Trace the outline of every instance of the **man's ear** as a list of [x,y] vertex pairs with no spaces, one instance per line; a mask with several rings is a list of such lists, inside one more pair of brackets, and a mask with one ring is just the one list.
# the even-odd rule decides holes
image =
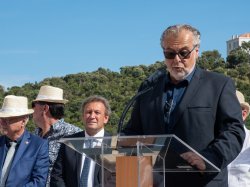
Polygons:
[[24,127],[26,122],[26,120],[24,118],[22,121],[21,127]]
[[244,122],[248,116],[248,111],[245,109],[242,110],[242,116]]
[[24,127],[25,127],[25,126],[28,122],[29,117],[28,116],[24,118],[23,118],[21,126]]
[[109,119],[109,116],[106,115],[104,120],[104,124],[107,124]]
[[45,112],[49,111],[49,105],[45,104],[43,109]]
[[199,55],[200,48],[198,47],[196,47],[195,51],[196,49],[196,61],[198,59]]

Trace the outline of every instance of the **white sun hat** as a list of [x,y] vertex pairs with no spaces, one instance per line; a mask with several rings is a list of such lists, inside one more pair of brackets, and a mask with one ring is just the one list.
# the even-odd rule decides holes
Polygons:
[[64,99],[63,98],[63,90],[61,88],[45,85],[46,86],[41,86],[41,87],[37,96],[35,100],[32,101],[34,102],[39,101],[55,103],[60,103],[64,104],[68,102],[68,100]]
[[246,109],[247,110],[247,114],[249,114],[250,107],[249,103],[246,102],[245,99],[244,95],[240,92],[241,91],[236,90],[236,95],[239,101],[240,105]]
[[26,115],[32,114],[34,112],[33,109],[28,109],[28,101],[27,97],[11,95],[7,95],[4,99],[2,106],[2,107],[0,110],[0,118],[16,117]]

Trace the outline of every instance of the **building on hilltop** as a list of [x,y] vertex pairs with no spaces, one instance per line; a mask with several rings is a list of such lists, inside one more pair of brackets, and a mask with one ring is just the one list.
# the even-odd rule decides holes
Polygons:
[[231,51],[241,46],[243,42],[249,42],[250,40],[250,33],[244,33],[246,34],[237,35],[233,35],[231,39],[227,41],[227,55],[229,55],[230,51]]

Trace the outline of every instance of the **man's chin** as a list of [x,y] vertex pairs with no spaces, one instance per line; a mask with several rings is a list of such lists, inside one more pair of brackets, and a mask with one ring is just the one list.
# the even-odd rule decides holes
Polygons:
[[87,124],[89,125],[85,126],[85,128],[91,131],[95,131],[96,129],[96,124]]
[[91,127],[97,126],[97,124],[95,123],[89,123],[85,126],[92,128]]
[[180,81],[184,80],[186,76],[186,74],[185,76],[182,72],[181,74],[179,73],[177,74],[173,74],[171,75],[174,80],[179,82]]

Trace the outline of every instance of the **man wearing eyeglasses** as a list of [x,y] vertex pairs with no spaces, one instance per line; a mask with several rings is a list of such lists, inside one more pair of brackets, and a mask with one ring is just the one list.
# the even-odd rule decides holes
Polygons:
[[[218,173],[206,173],[206,165],[203,159],[191,152],[184,153],[180,156],[185,160],[193,167],[201,171],[199,172],[190,172],[166,173],[165,185],[177,187],[189,186],[196,187],[207,186],[205,187],[227,186],[227,171],[226,167],[240,152],[245,136],[241,114],[241,108],[235,94],[235,87],[233,81],[229,78],[217,73],[205,71],[196,66],[196,62],[198,57],[200,44],[200,32],[195,28],[189,25],[174,25],[167,28],[163,33],[161,37],[161,45],[165,58],[166,72],[162,74],[155,74],[152,82],[147,81],[143,82],[139,89],[141,91],[151,86],[153,89],[140,96],[137,100],[133,109],[130,120],[123,132],[128,135],[134,134],[141,135],[174,134],[184,141],[222,171]],[[156,187],[162,181],[155,179]]]

